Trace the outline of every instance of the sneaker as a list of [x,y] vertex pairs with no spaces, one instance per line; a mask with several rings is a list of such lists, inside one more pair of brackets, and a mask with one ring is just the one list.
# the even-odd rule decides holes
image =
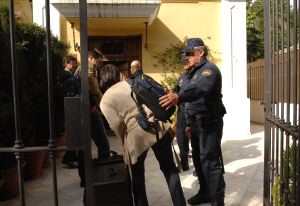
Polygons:
[[220,198],[220,199],[213,200],[211,203],[211,206],[224,206],[225,205],[224,202],[224,198]]
[[191,205],[197,205],[205,203],[210,203],[210,198],[208,196],[204,196],[202,193],[198,192],[198,193],[189,199],[188,200],[187,202]]

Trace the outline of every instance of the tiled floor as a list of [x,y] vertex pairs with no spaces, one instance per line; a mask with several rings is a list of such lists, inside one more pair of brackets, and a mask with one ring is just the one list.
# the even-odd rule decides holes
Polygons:
[[[262,205],[263,189],[263,125],[251,124],[251,135],[242,138],[240,137],[233,138],[224,136],[222,143],[223,154],[226,172],[225,176],[226,184],[226,193],[225,204],[229,206],[251,206]],[[159,169],[158,164],[151,149],[146,160],[146,182],[148,199],[151,206],[170,206],[172,205],[168,189],[163,176]],[[78,174],[76,169],[67,169],[62,166],[59,158],[57,166],[58,170],[57,174],[58,176],[59,205],[66,206],[82,206],[82,197],[83,191],[79,186],[79,181]],[[41,177],[30,181],[25,181],[26,199],[26,206],[49,206],[53,205],[52,189],[51,166],[44,169]],[[185,172],[180,173],[181,182],[186,199],[187,199],[197,192],[198,188],[197,179],[192,176],[193,164],[190,158],[190,170]],[[0,201],[0,206],[15,206],[20,205],[17,198],[7,201]],[[115,137],[110,137],[112,149],[120,152],[120,141]]]

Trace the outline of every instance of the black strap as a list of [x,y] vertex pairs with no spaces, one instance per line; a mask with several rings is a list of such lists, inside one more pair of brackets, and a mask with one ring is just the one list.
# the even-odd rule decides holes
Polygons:
[[[143,116],[147,119],[141,103],[137,100],[139,99],[135,99],[133,93],[132,88],[131,90],[131,96],[135,103],[137,107],[138,111],[139,114]],[[156,139],[158,142],[159,138],[159,133],[158,131],[160,127],[159,128],[159,124],[158,119],[157,120],[154,116],[154,123],[148,121],[148,125],[152,127],[155,131]],[[130,79],[128,79],[127,82],[131,87],[131,89],[134,83],[134,79],[132,78]]]

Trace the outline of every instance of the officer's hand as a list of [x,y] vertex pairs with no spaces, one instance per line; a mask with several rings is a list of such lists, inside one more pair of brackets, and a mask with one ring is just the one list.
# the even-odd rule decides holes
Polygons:
[[185,133],[187,137],[187,138],[191,139],[191,127],[186,127],[185,132]]
[[163,107],[167,109],[171,108],[173,105],[177,105],[178,101],[179,101],[179,97],[177,93],[169,92],[169,93],[159,98],[159,104]]

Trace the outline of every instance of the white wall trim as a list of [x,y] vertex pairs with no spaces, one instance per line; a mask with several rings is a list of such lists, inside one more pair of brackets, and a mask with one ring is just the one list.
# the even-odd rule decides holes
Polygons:
[[247,96],[247,66],[246,21],[246,0],[237,1],[223,0],[221,2],[222,13],[221,17],[222,45],[222,66],[224,103],[227,110],[224,120],[224,134],[227,135],[246,137],[250,132],[250,102]]

